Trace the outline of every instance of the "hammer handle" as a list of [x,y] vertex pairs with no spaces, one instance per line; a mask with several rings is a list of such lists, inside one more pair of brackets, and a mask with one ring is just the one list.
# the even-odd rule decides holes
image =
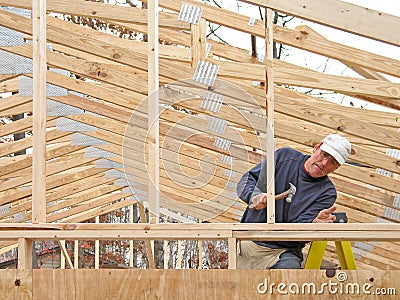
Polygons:
[[[287,196],[287,191],[284,192],[275,196],[275,200],[279,200]],[[253,203],[248,207],[251,209],[252,209],[257,205]]]

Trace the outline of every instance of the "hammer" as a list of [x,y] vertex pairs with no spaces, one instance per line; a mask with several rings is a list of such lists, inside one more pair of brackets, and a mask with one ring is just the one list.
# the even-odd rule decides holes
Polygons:
[[[296,187],[291,183],[289,183],[289,189],[282,193],[275,196],[275,200],[279,200],[285,197],[286,197],[286,201],[287,203],[291,203],[293,197],[296,193]],[[252,209],[257,205],[253,203],[248,207],[251,209]]]

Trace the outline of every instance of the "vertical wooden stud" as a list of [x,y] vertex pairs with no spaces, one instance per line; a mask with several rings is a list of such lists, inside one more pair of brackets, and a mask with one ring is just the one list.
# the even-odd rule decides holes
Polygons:
[[181,269],[182,267],[182,241],[180,240],[176,241],[178,242],[177,247],[177,269]]
[[77,269],[79,268],[79,242],[80,241],[76,240],[74,242],[74,268]]
[[32,223],[46,223],[46,74],[47,70],[46,59],[46,1],[40,0],[32,0],[32,7],[33,41],[33,128],[33,160],[32,183]]
[[237,267],[237,239],[235,238],[228,238],[228,269],[236,269]]
[[159,213],[159,61],[158,38],[158,0],[151,1],[148,1],[148,155],[148,162],[147,164],[149,176],[149,187],[148,191],[149,211],[149,219],[150,223],[158,223]]
[[164,269],[168,269],[169,254],[168,241],[166,240],[164,240],[163,249],[164,247]]
[[274,155],[275,148],[274,141],[274,87],[273,58],[273,11],[270,9],[266,9],[266,32],[265,36],[266,46],[266,57],[265,61],[266,65],[266,97],[267,119],[267,171],[267,223],[275,223],[275,186],[274,182],[275,180],[274,176],[275,172]]
[[[95,269],[99,269],[99,255],[100,249],[99,240],[95,240]],[[96,216],[95,220],[97,224],[98,222],[99,224],[99,216]]]
[[31,270],[32,268],[32,251],[33,243],[31,239],[22,238],[18,238],[18,269]]
[[60,240],[59,245],[60,243],[60,269],[65,269],[66,263],[66,259],[68,255],[63,251],[66,250],[65,245],[65,240]]
[[[134,245],[134,241],[132,240],[131,240],[129,242],[130,247],[129,254],[129,265],[132,269],[134,266],[134,253],[133,249]],[[133,223],[134,219],[133,212],[134,214],[134,206],[132,205],[130,205],[130,209],[129,220],[130,223]]]

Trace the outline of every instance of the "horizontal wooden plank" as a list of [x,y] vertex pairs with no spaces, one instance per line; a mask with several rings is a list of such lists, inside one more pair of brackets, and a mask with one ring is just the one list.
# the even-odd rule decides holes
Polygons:
[[[190,295],[195,295],[195,299],[270,299],[274,300],[292,297],[301,300],[328,298],[338,297],[345,300],[357,298],[373,298],[372,294],[387,291],[385,297],[394,298],[398,288],[398,282],[399,270],[384,270],[375,272],[371,270],[351,270],[342,271],[336,270],[328,272],[324,270],[156,270],[144,270],[140,269],[130,270],[91,270],[87,269],[73,270],[43,270],[30,272],[30,281],[25,288],[30,288],[34,300],[43,299],[65,299],[71,297],[71,290],[82,299],[99,299],[109,294],[118,299],[185,299]],[[1,273],[4,278],[15,278],[8,274],[14,274],[15,270],[6,270]],[[47,283],[46,289],[40,287],[43,282]],[[5,293],[6,298],[11,299],[11,294]]]
[[[370,38],[395,45],[400,46],[400,40],[396,30],[388,30],[388,28],[395,28],[399,23],[400,18],[395,16],[341,1],[337,0],[326,0],[322,1],[304,0],[300,1],[294,0],[283,1],[275,0],[242,0],[255,5],[266,7],[318,23]],[[171,0],[162,0],[161,3],[164,1],[173,1]]]
[[[167,231],[171,230],[194,231],[199,231],[203,230],[208,231],[213,228],[216,230],[226,230],[235,231],[239,236],[241,231],[245,232],[250,230],[255,232],[260,231],[300,231],[338,231],[342,232],[349,231],[358,231],[362,232],[369,231],[400,231],[400,224],[375,224],[377,223],[366,224],[344,223],[346,224],[336,223],[283,223],[268,224],[266,223],[222,223],[215,224],[203,223],[161,223],[157,224],[139,223],[76,223],[71,223],[59,223],[48,225],[44,223],[44,228],[54,226],[63,231],[81,231],[82,234],[87,230],[94,232],[99,231],[112,231],[117,229],[123,231],[137,230],[140,231]],[[18,228],[22,230],[32,230],[42,224],[34,224],[2,223],[0,226],[0,231],[7,231],[9,227]]]
[[[116,21],[143,24],[147,24],[147,13],[146,11],[136,7],[123,6],[119,5],[111,5],[98,2],[79,0],[55,0],[48,3],[46,6],[47,11],[52,12],[69,15],[79,15],[79,16],[107,21]],[[159,26],[177,28],[184,30],[190,29],[189,24],[181,21],[175,16],[177,15],[166,12],[159,12]],[[32,7],[31,0],[21,0],[17,2],[10,0],[0,0],[0,5],[4,5],[9,6],[23,8],[30,10]]]
[[[183,229],[155,230],[137,230],[133,229],[129,230],[121,230],[117,229],[109,230],[37,230],[19,230],[18,233],[14,230],[0,230],[0,238],[3,240],[15,240],[18,238],[28,238],[48,240],[80,240],[84,239],[93,240],[125,240],[134,239],[145,240],[149,239],[162,240],[192,239],[196,240],[203,239],[226,239],[230,237],[234,237],[238,239],[247,240],[276,241],[311,241],[318,240],[341,241],[400,241],[399,225],[396,230],[376,230],[372,229],[363,231],[357,230],[323,230],[316,224],[314,230],[261,230],[233,231],[226,229],[218,229],[215,223],[211,225],[215,225],[207,230]],[[97,212],[88,212],[87,219],[96,215],[115,210],[116,208],[99,207],[101,208],[96,208]],[[126,201],[117,205],[119,207],[127,206],[130,201]],[[71,220],[74,218],[69,218],[65,220]]]

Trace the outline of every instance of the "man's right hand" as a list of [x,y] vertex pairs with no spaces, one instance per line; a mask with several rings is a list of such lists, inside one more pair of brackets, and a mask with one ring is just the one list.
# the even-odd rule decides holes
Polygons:
[[260,193],[252,198],[251,201],[250,208],[253,209],[259,210],[265,208],[267,204],[267,193]]

